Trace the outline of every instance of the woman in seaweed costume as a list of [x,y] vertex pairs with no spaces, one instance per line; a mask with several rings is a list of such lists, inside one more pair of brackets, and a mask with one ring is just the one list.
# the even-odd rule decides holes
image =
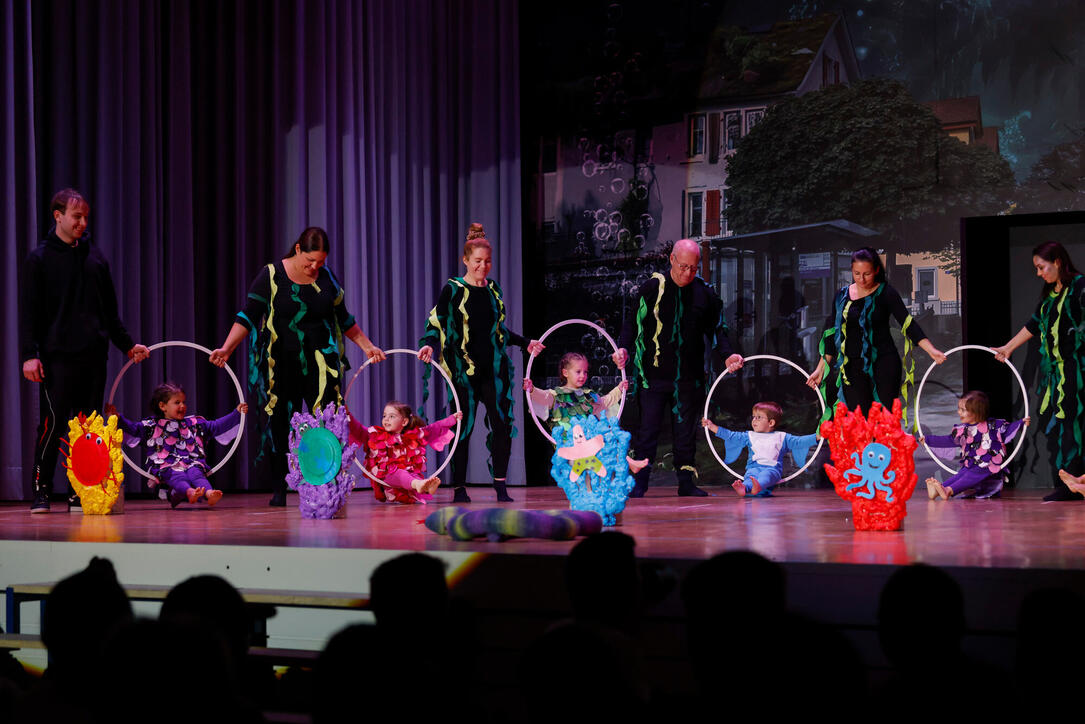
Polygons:
[[1040,303],[1024,327],[1004,346],[996,348],[996,359],[1005,362],[1015,349],[1034,336],[1039,336],[1040,367],[1037,393],[1040,397],[1040,427],[1045,433],[1051,458],[1053,492],[1044,497],[1045,501],[1083,500],[1082,493],[1069,489],[1068,484],[1077,489],[1085,480],[1085,465],[1082,454],[1083,428],[1085,424],[1085,385],[1083,377],[1081,324],[1085,318],[1085,277],[1076,270],[1065,248],[1057,242],[1046,242],[1033,249],[1033,262],[1037,274],[1044,282]]
[[[513,365],[507,351],[509,345],[524,347],[536,355],[545,347],[535,339],[530,341],[510,331],[505,324],[506,312],[501,290],[496,281],[488,278],[492,263],[492,250],[481,224],[472,223],[468,231],[463,258],[466,271],[463,277],[448,279],[427,321],[426,331],[420,341],[419,360],[430,363],[435,349],[440,351],[441,364],[453,381],[464,415],[458,446],[451,462],[454,502],[466,503],[470,501],[465,489],[469,441],[474,425],[476,407],[480,401],[485,405],[493,485],[499,502],[511,502],[506,489],[506,478],[512,439],[516,432],[513,422]],[[427,381],[431,370],[427,367]]]
[[[907,310],[898,292],[887,283],[885,270],[877,251],[864,246],[852,254],[851,267],[854,282],[842,288],[835,296],[832,314],[827,318],[819,349],[821,360],[807,382],[810,387],[821,385],[824,398],[829,401],[830,381],[835,388],[837,400],[844,402],[849,409],[859,406],[865,415],[875,400],[888,408],[896,397],[901,397],[905,411],[909,405],[908,390],[915,382],[915,362],[912,356],[913,345],[918,345],[937,363],[945,362],[945,355],[933,345]],[[889,316],[897,320],[905,337],[904,367],[890,333]],[[825,419],[831,416],[835,405],[826,404]]]
[[303,232],[284,258],[263,268],[252,282],[244,308],[239,311],[224,344],[210,355],[210,362],[222,368],[242,340],[252,333],[249,349],[249,384],[256,401],[255,409],[261,412],[261,442],[258,460],[267,454],[273,494],[270,506],[285,506],[288,444],[291,416],[305,405],[309,408],[342,402],[340,387],[343,371],[347,365],[343,338],[351,339],[371,360],[380,361],[386,357],[364,334],[346,308],[343,289],[334,275],[324,266],[330,247],[325,230],[311,226]]

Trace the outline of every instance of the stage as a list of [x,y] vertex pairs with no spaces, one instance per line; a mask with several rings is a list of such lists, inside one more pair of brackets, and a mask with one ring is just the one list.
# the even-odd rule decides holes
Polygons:
[[[434,504],[408,506],[377,503],[367,488],[353,493],[344,519],[302,520],[292,493],[287,508],[269,508],[267,494],[228,494],[217,507],[184,506],[172,511],[164,501],[129,500],[124,514],[107,516],[70,515],[61,503],[49,514],[31,516],[25,502],[0,505],[0,585],[57,580],[84,566],[93,554],[113,559],[122,583],[170,586],[196,573],[217,573],[238,587],[367,593],[369,575],[379,563],[404,551],[424,551],[445,560],[452,591],[474,604],[490,655],[511,661],[523,644],[569,610],[563,579],[563,558],[576,541],[518,540],[458,542],[431,532],[421,523],[426,515],[449,503],[452,492],[441,488]],[[709,487],[710,498],[679,498],[674,487],[651,488],[646,498],[629,501],[620,530],[636,538],[637,556],[674,583],[696,562],[726,550],[751,549],[781,563],[787,572],[789,605],[846,631],[873,667],[881,660],[874,630],[878,592],[895,567],[919,561],[946,568],[964,589],[969,630],[966,647],[996,661],[1011,659],[1017,606],[1026,592],[1042,586],[1085,587],[1085,503],[1043,503],[1041,490],[1009,491],[997,500],[928,500],[921,484],[910,502],[902,532],[856,532],[851,525],[850,506],[830,491],[781,489],[773,499],[740,499],[729,488]],[[664,678],[684,676],[682,609],[676,586],[658,601],[648,601],[645,627],[649,664]],[[268,625],[269,646],[317,650],[344,624],[371,619],[368,612],[282,610]],[[516,509],[551,509],[568,507],[557,487],[512,488]],[[474,510],[495,505],[492,488],[470,488]],[[38,633],[36,611],[24,606],[22,633]],[[138,604],[137,612],[154,616],[157,605]]]
[[[1010,491],[995,500],[928,500],[921,483],[910,501],[902,532],[856,532],[851,525],[849,505],[829,490],[792,490],[784,487],[772,498],[738,498],[730,488],[708,487],[710,498],[679,498],[674,487],[652,487],[644,499],[629,500],[620,530],[636,538],[639,557],[696,561],[726,550],[749,549],[782,563],[831,563],[897,565],[920,562],[946,567],[1085,570],[1085,503],[1043,503],[1044,490]],[[50,514],[30,516],[26,504],[16,503],[0,506],[0,540],[11,541],[228,546],[507,554],[564,555],[575,542],[515,539],[497,543],[484,541],[458,542],[431,532],[421,523],[428,514],[450,503],[451,492],[442,488],[430,505],[379,504],[365,488],[352,494],[345,518],[330,520],[303,520],[291,495],[288,508],[269,508],[266,494],[228,494],[216,508],[183,505],[172,511],[165,501],[133,500],[122,515],[88,516],[67,513],[61,503]],[[521,509],[567,509],[565,495],[556,487],[513,488],[517,501],[506,506]],[[472,510],[495,506],[492,488],[471,488]]]

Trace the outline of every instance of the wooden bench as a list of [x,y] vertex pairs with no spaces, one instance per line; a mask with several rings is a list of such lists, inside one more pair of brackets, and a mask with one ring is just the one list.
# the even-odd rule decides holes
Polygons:
[[[267,642],[267,619],[274,616],[277,607],[349,610],[367,610],[369,606],[369,597],[355,593],[243,588],[238,590],[248,607],[253,623],[251,642],[257,648],[265,647]],[[46,598],[56,583],[32,583],[8,586],[6,592],[7,634],[12,635],[21,634],[21,618],[20,613],[22,604],[35,601],[39,602],[43,618]],[[173,586],[149,586],[121,584],[130,601],[163,601]]]
[[[253,646],[248,649],[248,656],[267,664],[282,666],[294,666],[309,667],[313,666],[320,652],[311,650],[299,649],[272,648]],[[42,650],[46,648],[40,636],[21,634],[0,634],[0,650],[13,650],[33,649]]]

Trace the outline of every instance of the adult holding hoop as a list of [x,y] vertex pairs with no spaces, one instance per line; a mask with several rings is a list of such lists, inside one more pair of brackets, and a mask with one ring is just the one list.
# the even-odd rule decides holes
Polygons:
[[1085,480],[1085,463],[1082,452],[1085,435],[1085,388],[1082,384],[1083,333],[1079,331],[1085,309],[1085,279],[1074,266],[1065,248],[1057,242],[1047,242],[1034,247],[1032,259],[1036,273],[1044,282],[1040,300],[1035,312],[1022,329],[1005,345],[995,348],[997,360],[1006,361],[1016,348],[1038,335],[1040,356],[1038,394],[1040,400],[1038,428],[1045,431],[1051,463],[1051,477],[1054,490],[1044,497],[1045,501],[1083,500],[1082,494],[1069,488],[1068,483],[1078,488]]
[[640,425],[633,435],[632,458],[647,458],[650,463],[634,475],[635,483],[629,497],[643,497],[647,490],[664,415],[669,409],[672,413],[674,463],[679,496],[704,496],[708,494],[694,483],[696,441],[705,394],[706,376],[704,366],[706,340],[710,341],[713,359],[732,372],[742,366],[743,358],[732,351],[722,313],[722,302],[712,287],[699,277],[700,247],[692,240],[684,239],[675,243],[671,253],[669,274],[654,273],[638,290],[633,315],[628,315],[613,362],[622,370],[630,359],[628,349],[634,349],[632,386],[640,402]]
[[369,340],[346,308],[344,289],[325,265],[331,247],[326,232],[317,226],[305,229],[283,258],[264,267],[252,281],[244,307],[239,311],[223,345],[208,356],[211,363],[222,368],[236,348],[251,333],[256,333],[249,348],[250,391],[261,427],[260,459],[267,455],[268,482],[273,491],[271,506],[285,506],[288,442],[291,415],[305,406],[312,408],[342,401],[340,389],[346,361],[343,337],[355,343],[372,361],[384,360],[384,353]]
[[[875,400],[888,408],[899,395],[906,410],[908,405],[908,389],[914,382],[913,345],[919,345],[938,365],[945,361],[945,355],[934,346],[905,306],[898,292],[888,283],[884,266],[876,250],[864,246],[853,253],[851,259],[852,283],[841,288],[834,298],[832,311],[826,321],[821,341],[819,364],[806,383],[813,388],[821,384],[825,400],[834,399],[844,402],[849,409],[859,407],[865,414]],[[905,337],[905,360],[907,375],[902,386],[902,361],[890,332],[890,317],[897,321]],[[829,404],[825,415],[830,415],[834,405]]]
[[511,453],[511,440],[515,432],[513,421],[513,365],[507,351],[510,344],[521,347],[536,355],[545,347],[536,340],[531,341],[509,330],[505,323],[505,304],[499,284],[488,277],[492,267],[492,249],[481,224],[473,223],[469,226],[463,256],[465,275],[448,280],[429,316],[418,354],[419,360],[429,363],[438,349],[440,362],[449,375],[463,410],[463,418],[457,447],[451,463],[454,492],[453,502],[470,503],[466,488],[469,441],[475,422],[475,414],[479,401],[485,406],[493,484],[498,502],[511,502],[506,486],[508,464]]

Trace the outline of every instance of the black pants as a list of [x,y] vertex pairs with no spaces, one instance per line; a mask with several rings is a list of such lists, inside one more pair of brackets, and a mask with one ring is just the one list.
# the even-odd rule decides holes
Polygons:
[[[1085,460],[1077,449],[1077,444],[1073,434],[1074,420],[1065,420],[1061,430],[1057,427],[1047,435],[1047,445],[1051,467],[1051,475],[1054,492],[1064,495],[1069,495],[1070,491],[1058,475],[1060,468],[1077,477],[1085,473]],[[1058,461],[1058,456],[1060,448],[1071,453],[1065,453],[1061,466]],[[1076,399],[1067,394],[1067,400]]]
[[850,364],[845,371],[849,384],[844,385],[844,398],[849,411],[859,406],[864,414],[868,413],[871,405],[875,400],[875,389],[882,405],[886,408],[891,408],[894,400],[900,396],[900,390],[902,374],[902,362],[895,352],[891,354],[883,354],[877,357],[873,365],[873,377],[867,374],[860,364]]
[[674,464],[679,485],[692,484],[695,464],[696,440],[703,411],[705,391],[702,386],[691,381],[678,383],[678,415],[671,411],[675,402],[675,382],[671,380],[649,380],[649,387],[636,390],[640,408],[640,423],[634,436],[631,456],[637,459],[648,458],[650,464],[633,476],[639,489],[645,489],[656,457],[659,435],[665,415],[670,411],[673,439]]
[[39,387],[40,420],[37,431],[34,459],[31,469],[31,481],[34,492],[53,493],[53,480],[61,437],[68,439],[68,421],[81,412],[88,415],[95,411],[101,412],[106,375],[106,349],[97,349],[75,355],[43,358],[44,378]]
[[[287,488],[286,477],[289,471],[287,460],[292,417],[294,413],[306,409],[311,412],[315,406],[322,406],[339,400],[339,383],[327,385],[319,399],[318,375],[312,371],[316,364],[316,353],[307,352],[309,371],[303,371],[297,350],[280,352],[275,359],[272,392],[278,395],[273,413],[266,422],[270,433],[270,440],[263,452],[270,457],[267,462],[267,479],[262,482],[274,492],[285,492]],[[331,359],[329,366],[338,364],[338,357]]]
[[[456,391],[463,408],[465,420],[473,414],[476,410],[469,410],[467,401],[469,393],[473,393],[476,407],[481,402],[486,408],[486,421],[492,434],[492,465],[494,478],[502,479],[506,477],[511,453],[512,425],[502,420],[499,411],[496,387],[492,379],[477,380],[473,378],[471,392],[458,385]],[[469,443],[473,429],[464,425],[456,450],[451,462],[451,474],[454,488],[465,486],[468,465]]]

